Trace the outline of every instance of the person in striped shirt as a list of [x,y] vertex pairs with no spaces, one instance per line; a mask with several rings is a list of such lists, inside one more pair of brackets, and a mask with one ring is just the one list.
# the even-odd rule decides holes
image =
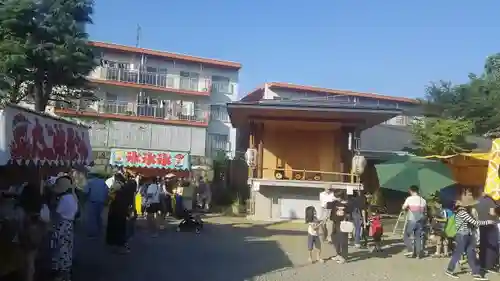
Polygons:
[[482,221],[476,220],[472,215],[472,208],[477,202],[469,195],[464,195],[460,200],[456,202],[455,215],[455,223],[457,230],[455,238],[456,245],[452,255],[451,259],[445,272],[446,275],[457,280],[458,276],[454,271],[457,264],[463,254],[466,254],[468,263],[471,269],[474,280],[489,280],[482,274],[476,254],[476,247],[477,243],[476,238],[476,230],[479,226],[486,225],[494,225],[496,222],[492,220]]

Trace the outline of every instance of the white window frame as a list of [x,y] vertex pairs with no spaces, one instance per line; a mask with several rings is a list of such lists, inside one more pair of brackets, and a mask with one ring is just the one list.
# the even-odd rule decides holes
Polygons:
[[217,121],[228,122],[230,121],[229,116],[227,110],[227,106],[218,104],[213,104],[215,105],[210,105],[210,119],[213,121]]
[[[208,134],[209,142],[209,147],[212,152],[215,151],[219,151],[228,152],[230,148],[230,140],[229,135],[223,134],[210,133]],[[222,149],[218,147],[215,144],[217,143],[223,143],[224,148]]]
[[212,78],[212,84],[223,85],[227,83],[227,86],[225,87],[227,90],[222,89],[222,90],[218,87],[213,87],[214,91],[215,89],[217,93],[232,94],[233,94],[234,90],[233,91],[233,86],[231,82],[230,78],[223,76],[217,75],[213,75]]

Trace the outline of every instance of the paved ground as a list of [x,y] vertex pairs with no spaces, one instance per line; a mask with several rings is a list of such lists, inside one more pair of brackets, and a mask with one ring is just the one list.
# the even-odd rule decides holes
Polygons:
[[[361,281],[368,280],[372,281],[385,280],[410,281],[447,280],[442,271],[447,261],[434,259],[420,260],[410,260],[403,257],[401,253],[402,248],[399,241],[385,241],[391,244],[384,253],[377,255],[371,254],[365,251],[353,252],[347,264],[339,265],[331,261],[321,264],[308,264],[307,259],[304,225],[294,223],[276,224],[253,223],[240,218],[213,217],[205,219],[205,228],[202,234],[186,233],[176,233],[172,224],[157,238],[152,238],[143,231],[139,231],[132,243],[132,254],[125,256],[111,255],[100,242],[79,239],[76,250],[75,281],[121,281],[166,280],[173,281],[180,280],[193,281],[197,280],[210,281],[279,281],[283,280],[298,281],[312,280]],[[325,257],[332,255],[331,245],[323,245]],[[471,280],[470,275],[464,274],[461,279]],[[500,280],[500,276],[490,276],[491,280]]]

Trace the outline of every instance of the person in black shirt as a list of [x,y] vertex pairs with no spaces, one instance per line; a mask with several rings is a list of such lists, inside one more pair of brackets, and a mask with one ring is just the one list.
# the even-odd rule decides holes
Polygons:
[[[483,226],[479,226],[479,263],[482,270],[492,272],[498,272],[497,266],[499,249],[498,244],[498,229],[496,225],[485,225]],[[484,193],[478,200],[477,206],[475,206],[478,216],[478,220],[491,220],[496,221],[498,218],[495,212],[497,205],[494,199]]]
[[331,207],[332,205],[331,217],[334,227],[333,243],[337,254],[336,258],[335,258],[338,263],[345,263],[347,258],[348,250],[348,232],[343,232],[341,229],[341,225],[343,221],[349,221],[351,211],[349,210],[349,206],[348,202],[346,198],[345,191],[341,190],[335,191],[335,196],[340,200],[332,202]]
[[354,224],[355,231],[354,232],[354,241],[356,249],[361,247],[361,240],[363,231],[363,227],[366,221],[366,209],[367,211],[366,204],[366,199],[364,195],[359,191],[354,191],[354,195],[350,198],[349,202],[351,214],[351,218]]

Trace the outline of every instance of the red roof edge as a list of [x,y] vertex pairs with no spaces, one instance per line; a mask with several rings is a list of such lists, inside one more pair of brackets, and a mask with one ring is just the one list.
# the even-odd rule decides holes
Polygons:
[[[399,102],[409,103],[414,104],[420,104],[420,101],[416,99],[401,97],[397,97],[378,94],[372,93],[367,93],[344,90],[329,89],[317,87],[310,86],[306,86],[293,84],[280,82],[272,82],[267,84],[267,88],[272,88],[283,89],[293,91],[301,91],[315,93],[323,93],[335,95],[340,95],[371,98],[390,101]],[[242,101],[254,101],[262,99],[265,85],[252,91],[240,100]]]
[[135,47],[103,42],[93,41],[89,41],[89,45],[98,48],[108,49],[118,51],[126,52],[137,53],[166,58],[199,63],[220,67],[224,68],[228,68],[237,70],[241,69],[242,65],[236,62],[226,61],[214,59],[204,58],[174,53],[164,51],[160,51]]

